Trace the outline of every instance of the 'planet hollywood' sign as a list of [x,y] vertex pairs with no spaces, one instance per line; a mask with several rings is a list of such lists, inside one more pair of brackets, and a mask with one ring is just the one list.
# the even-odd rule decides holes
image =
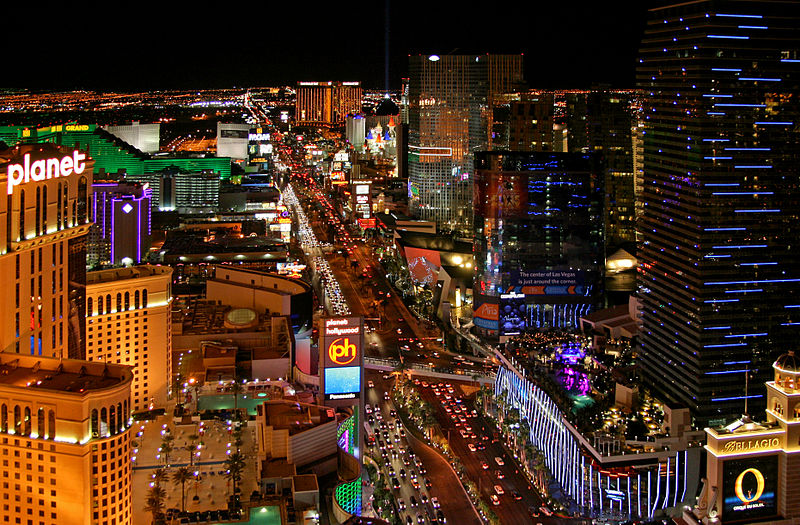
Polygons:
[[10,163],[7,168],[7,194],[12,196],[14,187],[33,181],[42,181],[54,178],[67,177],[73,174],[82,174],[85,169],[85,155],[76,150],[71,155],[67,155],[60,158],[56,157],[38,160],[31,162],[30,153],[25,153],[22,164],[16,163]]

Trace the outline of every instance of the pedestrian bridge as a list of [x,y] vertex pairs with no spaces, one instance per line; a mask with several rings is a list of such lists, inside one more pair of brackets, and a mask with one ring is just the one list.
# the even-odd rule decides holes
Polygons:
[[[435,367],[422,363],[406,362],[404,370],[410,374],[445,379],[464,381],[475,381],[485,384],[494,384],[495,380],[495,374],[488,374],[478,373],[470,374],[458,373],[461,371],[440,367]],[[399,370],[401,366],[400,360],[392,359],[372,357],[364,357],[364,367],[368,369],[379,370],[386,372],[393,372]]]

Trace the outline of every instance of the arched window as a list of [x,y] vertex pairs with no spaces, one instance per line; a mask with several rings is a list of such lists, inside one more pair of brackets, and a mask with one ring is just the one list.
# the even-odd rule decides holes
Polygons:
[[19,231],[18,236],[20,240],[26,239],[25,234],[25,189],[20,190],[20,202],[19,225]]
[[118,432],[122,432],[124,428],[125,421],[123,418],[123,407],[121,403],[117,403],[117,426]]
[[101,315],[103,314],[103,297],[102,295],[98,297],[98,314]]
[[110,435],[115,435],[117,430],[116,411],[115,406],[112,404],[109,409],[109,429]]
[[8,433],[8,408],[6,404],[2,404],[0,407],[0,431],[4,433]]
[[99,437],[99,428],[98,413],[97,409],[93,409],[91,412],[90,429],[92,437]]
[[126,423],[126,425],[129,418],[129,401],[126,399],[123,406],[124,410],[123,412]]
[[126,291],[124,295],[124,310],[127,311],[130,309],[130,293]]
[[87,178],[82,176],[78,182],[78,192],[75,211],[76,219],[77,224],[85,224],[87,221]]
[[63,213],[62,222],[63,228],[68,228],[68,218],[69,212],[68,214],[69,209],[68,202],[68,183],[65,182],[63,185],[63,197],[62,201]]
[[48,439],[55,440],[56,432],[56,421],[55,414],[54,410],[48,410]]
[[36,197],[35,220],[35,234],[38,236],[41,232],[41,220],[40,216],[41,206],[41,187],[36,187]]
[[148,294],[147,289],[144,289],[142,292],[142,296],[143,308],[147,308],[148,306]]
[[22,429],[22,423],[21,410],[19,406],[15,404],[14,409],[14,430],[15,434],[20,434]]
[[135,309],[139,309],[140,305],[140,292],[141,291],[137,290],[134,293],[134,307]]
[[32,424],[31,417],[32,416],[30,407],[25,407],[24,416],[24,428],[23,435],[28,436],[30,435],[31,431]]
[[72,226],[78,225],[77,224],[77,200],[72,202],[72,215],[73,221]]
[[116,298],[116,311],[118,312],[122,311],[122,295],[121,293],[117,293]]
[[48,204],[48,194],[47,196],[48,189],[46,185],[42,189],[42,216],[43,232],[45,235],[48,231],[47,222],[48,216],[47,218]]
[[112,304],[111,303],[111,296],[112,295],[108,294],[106,296],[106,309],[105,313],[107,314],[111,313]]
[[100,412],[100,437],[106,437],[108,434],[108,419],[107,410],[104,406]]
[[57,229],[60,230],[62,229],[62,211],[61,200],[60,196],[62,192],[62,185],[59,181],[57,188],[56,196],[55,203],[56,201],[57,221]]
[[87,316],[91,316],[94,314],[93,309],[93,298],[88,296],[87,301]]
[[37,431],[38,437],[43,439],[45,436],[45,409],[40,407],[37,412]]

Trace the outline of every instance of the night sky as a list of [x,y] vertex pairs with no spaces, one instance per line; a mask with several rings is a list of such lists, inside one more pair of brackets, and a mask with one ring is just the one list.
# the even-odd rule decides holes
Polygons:
[[[142,2],[103,3],[104,7],[55,7],[32,10],[34,4],[19,2],[4,7],[5,72],[0,77],[0,88],[124,90],[144,90],[257,86],[274,86],[304,80],[361,80],[366,88],[384,87],[384,3],[380,0],[372,3],[348,2],[246,2],[181,3],[184,7],[172,6],[168,0],[160,3]],[[467,2],[408,1],[390,0],[390,88],[397,88],[406,72],[408,54],[525,53],[525,78],[532,88],[586,88],[597,82],[619,87],[633,87],[635,62],[646,14],[646,3],[626,0],[611,2],[549,2],[558,6],[538,7],[535,1],[480,2],[481,11],[469,7]],[[115,13],[101,21],[100,12]]]

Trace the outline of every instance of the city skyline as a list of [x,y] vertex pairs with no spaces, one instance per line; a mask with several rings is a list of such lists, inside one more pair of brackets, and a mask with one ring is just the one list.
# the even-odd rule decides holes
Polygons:
[[[223,12],[186,12],[176,6],[132,9],[123,16],[89,21],[84,12],[69,8],[52,7],[35,21],[38,35],[65,35],[54,38],[33,37],[27,24],[10,24],[5,30],[6,41],[19,43],[8,56],[14,63],[14,74],[6,77],[0,88],[21,88],[33,90],[113,90],[192,89],[292,84],[299,80],[360,80],[366,89],[384,89],[384,3],[367,8],[337,4],[336,8],[272,6],[262,14],[249,12],[245,4],[232,4]],[[636,55],[647,8],[627,0],[610,10],[600,4],[587,6],[570,3],[557,6],[529,8],[512,7],[493,13],[470,11],[452,5],[432,6],[418,2],[390,3],[389,88],[399,89],[401,78],[408,76],[407,55],[436,53],[449,54],[523,53],[529,85],[540,87],[589,87],[597,82],[619,87],[633,87]],[[8,19],[23,19],[26,15],[21,6],[9,6]],[[81,28],[76,33],[64,28]]]

